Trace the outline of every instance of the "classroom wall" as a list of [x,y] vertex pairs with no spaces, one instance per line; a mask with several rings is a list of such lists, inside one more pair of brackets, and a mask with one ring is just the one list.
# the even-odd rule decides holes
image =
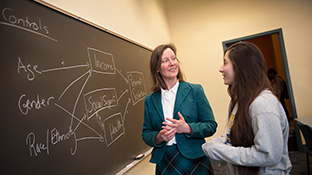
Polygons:
[[280,0],[250,1],[243,0],[237,1],[224,0],[220,1],[215,0],[211,1],[201,0],[192,1],[186,0],[170,0],[165,2],[168,23],[172,40],[176,43],[178,50],[179,58],[183,64],[183,69],[189,81],[203,84],[207,95],[214,111],[216,119],[219,124],[218,130],[215,135],[218,136],[223,133],[226,122],[227,110],[229,99],[221,74],[218,71],[223,62],[223,54],[222,41],[229,40],[272,30],[282,28],[287,58],[298,117],[312,116],[312,112],[310,100],[312,96],[309,89],[312,85],[310,78],[312,71],[310,67],[312,60],[309,54],[310,44],[309,39],[312,39],[312,9],[312,1],[302,0],[292,0],[284,1]]
[[165,15],[162,9],[162,3],[158,2],[158,0],[120,0],[116,1],[108,0],[92,0],[88,1],[82,0],[42,0],[61,9],[87,20],[126,38],[148,47],[152,48],[160,43],[169,42],[170,38],[169,31]]
[[[298,117],[312,116],[312,110],[310,100],[312,96],[309,89],[312,85],[310,80],[312,60],[309,54],[312,24],[312,0],[274,0],[252,1],[242,0],[238,1],[224,0],[146,0],[122,0],[118,1],[102,0],[85,1],[81,0],[47,0],[45,1],[108,29],[123,36],[149,47],[154,48],[161,43],[174,42],[178,49],[178,56],[181,62],[181,66],[188,81],[202,84],[213,109],[217,121],[219,125],[217,132],[213,137],[222,135],[225,126],[229,99],[221,75],[218,71],[222,63],[223,54],[222,41],[282,28],[285,46],[297,113]],[[130,175],[139,175],[154,174],[154,165],[148,162],[149,156],[125,174]]]

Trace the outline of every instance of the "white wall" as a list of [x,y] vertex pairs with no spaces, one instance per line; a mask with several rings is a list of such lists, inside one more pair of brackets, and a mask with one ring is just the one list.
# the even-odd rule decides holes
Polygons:
[[57,7],[89,21],[120,35],[150,48],[153,48],[159,44],[169,42],[170,38],[169,32],[164,13],[163,15],[161,4],[155,0],[88,0],[90,1],[82,0],[44,0],[44,1]]
[[[173,41],[178,49],[178,56],[182,63],[182,68],[188,81],[202,84],[213,109],[217,121],[219,125],[218,130],[215,136],[222,134],[225,126],[229,99],[221,76],[218,70],[222,63],[223,52],[222,47],[222,41],[282,28],[292,85],[298,117],[312,116],[311,101],[312,93],[310,93],[312,69],[311,70],[312,60],[309,55],[310,44],[312,37],[312,0],[268,0],[254,1],[242,0],[238,1],[224,0],[121,0],[114,1],[110,0],[93,0],[89,1],[81,0],[45,0],[62,9],[88,20],[123,36],[148,47],[153,48],[160,44]],[[148,157],[125,174],[130,175],[141,175],[154,174],[154,165],[148,163],[149,157]]]
[[214,0],[210,1],[202,0],[188,1],[190,0],[170,0],[165,2],[168,22],[172,40],[175,42],[178,48],[178,57],[183,64],[184,71],[189,81],[202,84],[212,106],[217,121],[219,125],[216,135],[222,134],[226,123],[227,110],[229,99],[227,92],[220,73],[218,71],[223,61],[223,54],[222,41],[233,39],[281,28],[282,28],[290,74],[298,117],[311,116],[312,112],[311,103],[309,99],[312,99],[312,93],[310,93],[312,69],[309,68],[312,63],[312,59],[309,55],[310,44],[309,39],[312,39],[312,1],[300,0],[293,1],[293,0],[286,1],[276,0],[252,1],[242,0],[238,1],[224,0],[220,1]]

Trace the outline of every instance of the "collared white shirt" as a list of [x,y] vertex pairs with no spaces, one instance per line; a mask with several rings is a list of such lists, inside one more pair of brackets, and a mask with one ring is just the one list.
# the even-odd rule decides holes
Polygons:
[[[161,99],[163,111],[166,122],[170,122],[171,121],[167,121],[166,118],[171,118],[172,120],[173,116],[174,108],[176,97],[177,92],[179,84],[179,81],[177,81],[177,83],[169,90],[167,90],[161,89]],[[176,144],[176,139],[175,137],[168,141],[167,144],[168,145]]]

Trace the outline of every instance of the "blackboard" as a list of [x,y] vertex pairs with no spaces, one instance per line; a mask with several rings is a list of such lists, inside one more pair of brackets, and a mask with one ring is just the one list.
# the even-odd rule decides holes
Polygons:
[[151,149],[142,142],[141,134],[142,130],[145,96],[150,93],[149,60],[151,49],[101,28],[93,25],[77,17],[38,2],[25,0],[1,0],[0,7],[0,31],[1,45],[0,49],[1,67],[1,119],[0,123],[1,145],[1,174],[95,174],[114,174],[133,161],[135,156]]

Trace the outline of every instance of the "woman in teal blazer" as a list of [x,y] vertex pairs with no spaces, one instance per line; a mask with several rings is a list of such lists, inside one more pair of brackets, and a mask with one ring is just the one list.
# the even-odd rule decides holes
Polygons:
[[156,163],[156,174],[213,174],[209,159],[205,155],[201,147],[205,142],[204,138],[211,136],[215,133],[217,127],[212,110],[201,85],[188,83],[183,80],[183,76],[180,70],[179,63],[176,57],[176,47],[172,44],[161,45],[155,48],[151,56],[150,67],[154,85],[153,92],[146,97],[145,102],[144,120],[142,137],[146,144],[153,147],[152,155],[150,162]]

